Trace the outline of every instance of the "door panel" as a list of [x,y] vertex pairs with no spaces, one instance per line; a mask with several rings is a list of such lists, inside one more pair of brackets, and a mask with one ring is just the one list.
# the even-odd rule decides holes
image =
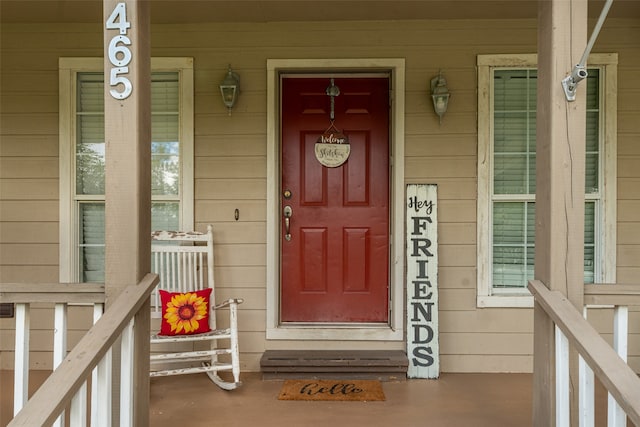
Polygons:
[[314,148],[317,140],[330,126],[330,97],[325,94],[330,78],[282,78],[282,207],[290,205],[292,212],[289,222],[290,241],[285,238],[287,224],[283,215],[281,238],[281,321],[286,322],[388,322],[389,239],[389,80],[382,77],[335,78],[341,93],[335,99],[335,126],[350,139],[351,153],[345,164],[334,168],[323,166],[316,157]]

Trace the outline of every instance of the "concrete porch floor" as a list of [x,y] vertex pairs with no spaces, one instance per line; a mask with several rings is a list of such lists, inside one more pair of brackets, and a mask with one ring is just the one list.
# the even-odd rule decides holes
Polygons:
[[352,426],[394,426],[403,427],[432,426],[436,427],[455,426],[493,427],[506,426],[524,427],[531,425],[531,374],[443,374],[439,380],[415,380],[382,382],[386,400],[381,402],[335,402],[281,401],[277,399],[283,381],[275,380],[262,381],[259,374],[244,374],[242,388],[229,392],[220,390],[203,375],[175,377],[153,378],[151,384],[151,425],[155,427],[188,424],[192,426],[218,425],[223,426],[303,426],[308,427],[333,425]]
[[[219,426],[308,427],[334,425],[350,426],[439,427],[484,427],[531,426],[531,374],[459,374],[445,373],[437,380],[415,380],[382,382],[386,400],[381,402],[335,402],[281,401],[277,399],[283,381],[277,380],[262,381],[260,373],[242,373],[243,387],[230,392],[219,389],[204,374],[151,378],[150,425],[154,427],[175,426]],[[0,426],[6,426],[12,416],[13,371],[0,371]],[[596,426],[606,425],[606,394],[602,387],[596,386]],[[32,371],[30,390],[34,390],[47,376],[48,372]]]

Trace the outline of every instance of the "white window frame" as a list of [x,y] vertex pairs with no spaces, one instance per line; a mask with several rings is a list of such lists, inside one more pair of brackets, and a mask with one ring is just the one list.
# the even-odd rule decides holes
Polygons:
[[[525,287],[520,294],[492,294],[492,223],[491,209],[493,118],[493,69],[510,67],[515,69],[530,68],[537,68],[537,54],[502,54],[500,55],[478,55],[477,60],[478,92],[478,158],[477,235],[477,307],[481,308],[498,307],[533,307],[533,298]],[[596,221],[596,243],[600,264],[595,268],[596,282],[615,283],[616,257],[616,207],[617,121],[617,71],[618,55],[613,54],[590,54],[588,61],[588,67],[601,69],[600,94],[601,112],[604,116],[600,130],[601,165],[600,174],[602,208],[600,212],[601,218]]]
[[[59,58],[59,231],[59,280],[64,283],[79,282],[78,253],[78,222],[75,195],[75,154],[76,132],[75,124],[76,100],[76,83],[78,73],[93,72],[103,72],[104,58]],[[153,72],[179,72],[180,102],[179,122],[181,175],[180,202],[180,227],[185,230],[192,230],[194,226],[194,94],[193,58],[151,58],[151,68]]]

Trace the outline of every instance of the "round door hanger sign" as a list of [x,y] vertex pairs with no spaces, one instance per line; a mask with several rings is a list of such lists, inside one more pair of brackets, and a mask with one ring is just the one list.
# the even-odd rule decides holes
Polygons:
[[321,135],[315,145],[315,154],[318,161],[323,165],[327,167],[336,167],[340,166],[346,162],[350,154],[350,144],[348,143],[348,139],[343,133],[326,133]]

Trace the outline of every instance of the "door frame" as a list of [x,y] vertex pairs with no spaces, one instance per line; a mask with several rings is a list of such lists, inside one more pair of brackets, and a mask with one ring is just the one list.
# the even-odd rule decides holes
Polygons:
[[[404,142],[405,58],[369,58],[365,59],[267,59],[267,202],[266,293],[267,311],[266,338],[276,340],[341,340],[402,341],[404,337],[403,323],[404,245]],[[319,73],[376,72],[389,72],[391,89],[390,143],[391,148],[390,167],[390,250],[389,259],[390,265],[389,324],[376,324],[281,324],[279,318],[280,286],[280,173],[280,77],[281,73],[312,72]]]

